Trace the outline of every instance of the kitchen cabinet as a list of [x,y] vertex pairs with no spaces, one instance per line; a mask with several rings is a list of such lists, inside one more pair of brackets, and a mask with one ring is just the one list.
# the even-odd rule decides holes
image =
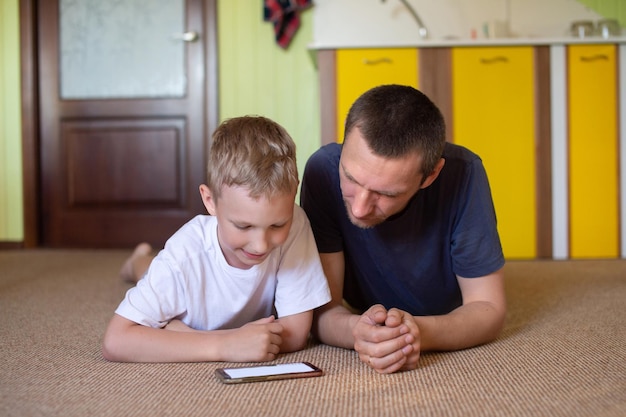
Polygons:
[[427,94],[441,109],[447,123],[447,140],[468,147],[482,158],[490,180],[504,252],[507,259],[524,259],[617,258],[626,256],[626,208],[626,167],[622,166],[626,145],[626,134],[620,131],[619,111],[624,111],[620,103],[626,96],[626,46],[621,41],[609,44],[601,42],[525,43],[511,41],[487,45],[469,44],[366,49],[354,48],[320,49],[317,53],[319,60],[322,143],[343,138],[343,124],[350,105],[364,91],[378,84],[397,83],[412,85]]
[[507,258],[535,258],[537,234],[536,195],[536,185],[537,166],[535,152],[535,103],[534,50],[533,47],[491,47],[453,48],[452,52],[453,142],[467,147],[480,156],[488,174],[497,215],[498,225],[504,252]]
[[364,92],[375,86],[383,84],[399,84],[408,85],[418,88],[418,51],[414,48],[384,48],[382,49],[342,49],[336,51],[337,79],[337,89],[336,96],[337,104],[336,123],[337,133],[336,137],[339,142],[343,141],[344,125],[345,119],[352,103]]
[[616,258],[619,253],[619,162],[617,80],[616,45],[570,45],[567,50],[568,127],[569,131],[568,151],[569,163],[569,248],[571,258]]

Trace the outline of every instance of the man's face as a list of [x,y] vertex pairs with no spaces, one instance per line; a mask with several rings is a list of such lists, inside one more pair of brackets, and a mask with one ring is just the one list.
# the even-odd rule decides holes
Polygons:
[[379,156],[372,153],[362,136],[358,128],[353,128],[346,138],[341,155],[339,170],[341,191],[348,215],[353,224],[362,228],[369,228],[381,223],[391,216],[405,208],[409,201],[421,187],[422,180],[421,167],[421,157],[414,153],[404,157],[392,159]]

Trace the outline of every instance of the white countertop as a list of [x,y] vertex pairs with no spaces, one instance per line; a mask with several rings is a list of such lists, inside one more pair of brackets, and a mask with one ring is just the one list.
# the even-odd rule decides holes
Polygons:
[[618,36],[620,37],[603,38],[599,37],[577,38],[571,37],[549,38],[503,38],[487,39],[483,38],[475,39],[431,39],[412,41],[401,41],[393,43],[385,42],[378,43],[370,42],[366,45],[318,43],[312,43],[308,45],[308,49],[313,50],[336,49],[373,48],[402,48],[457,47],[488,46],[498,46],[547,45],[598,44],[626,44],[626,36]]

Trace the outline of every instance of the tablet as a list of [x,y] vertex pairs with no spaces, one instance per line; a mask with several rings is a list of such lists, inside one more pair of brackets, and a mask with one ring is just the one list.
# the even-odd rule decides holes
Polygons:
[[308,362],[296,362],[294,363],[289,363],[270,365],[263,365],[247,367],[223,368],[215,369],[216,376],[224,383],[230,384],[276,380],[315,377],[321,376],[324,374],[322,370],[316,366]]

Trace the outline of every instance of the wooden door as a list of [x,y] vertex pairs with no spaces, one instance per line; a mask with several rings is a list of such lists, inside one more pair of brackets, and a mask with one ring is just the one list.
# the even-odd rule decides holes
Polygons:
[[[170,42],[182,44],[181,67],[185,76],[181,94],[152,95],[143,93],[125,96],[113,91],[109,95],[67,92],[67,85],[74,80],[64,77],[65,51],[61,51],[64,27],[68,22],[60,15],[77,4],[67,0],[61,10],[61,0],[39,0],[37,4],[40,164],[40,239],[42,245],[53,247],[130,247],[143,240],[159,246],[189,218],[204,212],[197,186],[204,181],[208,131],[214,129],[206,121],[214,120],[215,109],[207,109],[207,96],[217,94],[207,89],[205,46],[206,14],[215,13],[215,2],[198,0],[179,1],[182,33],[165,33]],[[91,66],[87,86],[98,86],[109,74]],[[131,50],[111,68],[125,72],[137,55]],[[98,45],[84,47],[81,43],[90,41],[89,37],[81,38],[79,33],[70,43],[97,55]],[[140,10],[138,14],[127,18],[133,25],[153,25]],[[151,70],[132,75],[136,84],[154,75]],[[118,46],[122,50],[128,50],[126,39],[122,35]],[[137,43],[132,47],[143,48],[145,44]],[[109,8],[118,6],[111,2]],[[76,20],[79,25],[87,22]]]

